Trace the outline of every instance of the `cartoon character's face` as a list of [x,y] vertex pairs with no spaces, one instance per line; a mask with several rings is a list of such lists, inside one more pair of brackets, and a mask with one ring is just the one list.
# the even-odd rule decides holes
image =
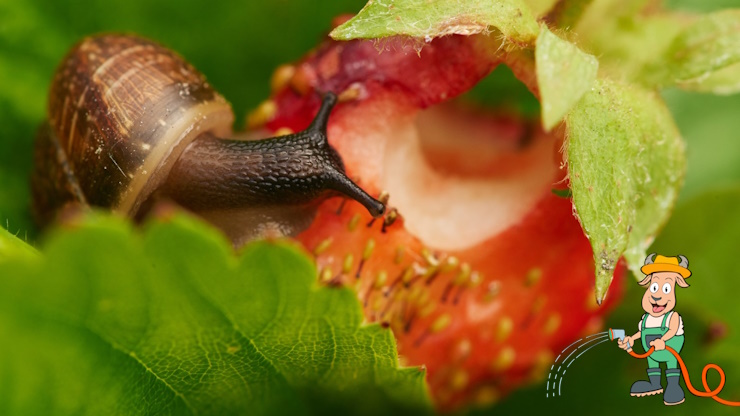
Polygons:
[[643,309],[652,316],[661,316],[669,312],[674,309],[676,304],[675,287],[679,274],[674,272],[654,272],[652,276],[642,300]]

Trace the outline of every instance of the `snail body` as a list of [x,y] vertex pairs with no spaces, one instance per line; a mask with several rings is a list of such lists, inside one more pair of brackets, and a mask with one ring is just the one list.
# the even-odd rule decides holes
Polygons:
[[70,51],[55,74],[50,91],[48,121],[42,128],[36,142],[32,188],[34,215],[41,226],[52,221],[60,210],[69,204],[103,207],[130,217],[141,218],[159,198],[171,200],[215,223],[237,244],[265,232],[265,227],[277,228],[281,234],[294,234],[307,219],[318,202],[333,195],[343,194],[360,202],[376,217],[382,214],[384,206],[347,178],[341,158],[328,143],[326,129],[329,115],[336,102],[335,94],[327,93],[314,122],[303,132],[264,140],[244,141],[230,139],[234,117],[229,103],[209,85],[199,72],[175,53],[151,41],[131,36],[105,35],[85,39]]

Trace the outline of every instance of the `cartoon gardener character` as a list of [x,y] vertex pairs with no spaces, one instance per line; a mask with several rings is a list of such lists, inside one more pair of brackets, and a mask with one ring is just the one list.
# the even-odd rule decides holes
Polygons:
[[663,392],[660,363],[665,363],[667,384],[663,397],[665,405],[676,405],[684,402],[684,392],[679,383],[681,374],[676,357],[665,346],[669,346],[679,353],[684,343],[684,329],[681,316],[673,311],[676,305],[675,285],[685,288],[689,286],[685,280],[692,274],[688,267],[688,260],[685,256],[667,257],[653,253],[648,255],[641,270],[646,276],[639,284],[647,287],[641,304],[646,312],[638,324],[638,331],[634,335],[625,337],[619,344],[620,348],[630,351],[636,340],[641,340],[642,346],[646,351],[652,346],[656,350],[647,358],[648,364],[647,372],[649,381],[640,380],[632,384],[630,395],[639,397],[658,394]]

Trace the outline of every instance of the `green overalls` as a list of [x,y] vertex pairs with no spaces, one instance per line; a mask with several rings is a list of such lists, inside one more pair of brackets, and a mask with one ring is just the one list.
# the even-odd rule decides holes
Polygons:
[[[668,323],[670,322],[669,317],[674,311],[665,314],[660,327],[646,328],[646,323],[648,315],[647,313],[643,315],[641,330],[641,339],[644,350],[647,351],[650,347],[650,342],[663,336],[669,329]],[[647,357],[649,370],[656,368],[660,369],[660,362],[666,363],[668,369],[677,369],[678,365],[676,357],[669,350],[662,350],[660,351],[654,351],[651,355]],[[684,335],[675,335],[664,343],[669,346],[679,353],[684,343]],[[673,373],[667,372],[666,376],[680,376],[679,372]]]

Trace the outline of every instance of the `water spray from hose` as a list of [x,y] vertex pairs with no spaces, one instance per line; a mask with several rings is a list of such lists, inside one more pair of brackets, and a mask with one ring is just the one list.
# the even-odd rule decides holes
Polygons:
[[[562,382],[567,370],[573,362],[590,349],[598,345],[610,340],[608,331],[590,335],[580,339],[565,347],[555,360],[548,375],[546,387],[546,396],[547,398],[561,395]],[[560,363],[560,359],[564,356],[566,357]],[[583,348],[575,357],[574,354]]]

